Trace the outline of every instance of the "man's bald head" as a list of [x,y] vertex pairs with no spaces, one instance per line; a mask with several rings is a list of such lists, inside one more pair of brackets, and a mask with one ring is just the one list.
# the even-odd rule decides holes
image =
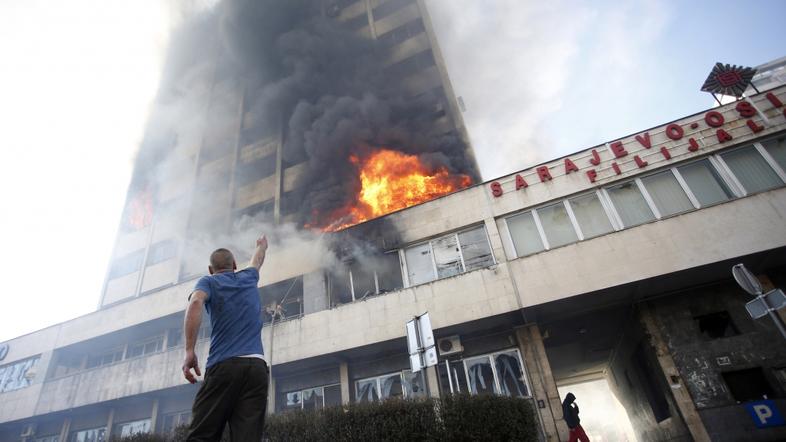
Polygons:
[[226,271],[236,270],[236,263],[233,254],[228,249],[220,248],[212,252],[210,256],[210,264],[209,269],[211,274]]

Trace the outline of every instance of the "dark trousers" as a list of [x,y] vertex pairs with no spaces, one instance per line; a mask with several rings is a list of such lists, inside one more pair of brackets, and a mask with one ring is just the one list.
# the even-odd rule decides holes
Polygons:
[[244,358],[234,357],[209,367],[205,375],[205,379],[196,396],[192,412],[192,419],[188,434],[187,441],[211,442],[220,440],[226,423],[229,422],[231,441],[261,441],[267,402],[269,373],[267,365],[264,360],[257,358]]

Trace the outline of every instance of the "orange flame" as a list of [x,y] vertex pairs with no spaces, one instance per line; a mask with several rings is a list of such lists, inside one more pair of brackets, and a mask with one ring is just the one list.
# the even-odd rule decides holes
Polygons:
[[432,171],[414,155],[409,155],[396,151],[383,148],[374,152],[363,160],[353,154],[349,160],[358,167],[361,187],[357,200],[351,204],[335,211],[328,218],[330,223],[313,223],[327,231],[337,231],[364,221],[421,203],[471,185],[473,180],[468,176],[461,174],[452,175],[444,166]]
[[138,230],[146,227],[152,223],[153,211],[153,199],[151,189],[146,189],[136,194],[129,202],[126,211],[126,225],[133,230]]

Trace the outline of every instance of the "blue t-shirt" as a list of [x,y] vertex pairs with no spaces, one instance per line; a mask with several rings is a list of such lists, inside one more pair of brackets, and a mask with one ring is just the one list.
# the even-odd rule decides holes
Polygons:
[[230,358],[238,356],[263,353],[261,333],[262,328],[261,305],[258,289],[259,274],[256,268],[250,267],[237,272],[225,272],[202,277],[198,281],[194,289],[204,291],[207,295],[205,305],[212,327],[210,347],[206,368]]

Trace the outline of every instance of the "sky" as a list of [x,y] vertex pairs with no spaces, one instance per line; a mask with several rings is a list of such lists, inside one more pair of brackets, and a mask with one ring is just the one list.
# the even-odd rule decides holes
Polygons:
[[[4,156],[0,166],[0,242],[3,246],[0,263],[6,274],[0,312],[0,342],[96,310],[122,210],[135,155],[156,90],[169,34],[189,13],[210,6],[211,0],[70,0],[66,2],[34,0],[4,0],[0,5],[0,144]],[[752,66],[786,55],[786,28],[781,24],[786,10],[784,1],[620,1],[426,0],[453,85],[467,107],[463,115],[485,180],[636,132],[711,107],[712,98],[698,90],[716,61]]]

